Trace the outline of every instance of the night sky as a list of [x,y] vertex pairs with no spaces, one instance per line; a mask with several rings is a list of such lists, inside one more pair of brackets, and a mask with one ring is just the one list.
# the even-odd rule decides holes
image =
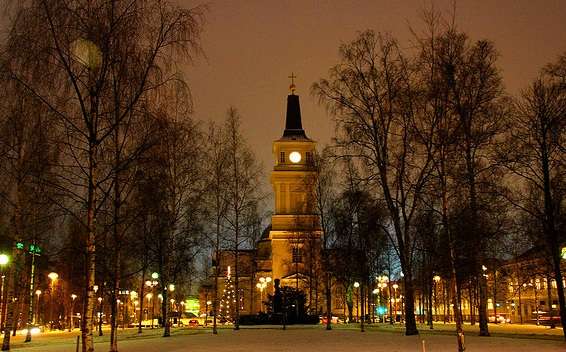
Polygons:
[[[202,44],[208,57],[187,68],[186,75],[193,92],[196,117],[203,120],[222,120],[229,105],[237,107],[243,116],[245,132],[266,170],[266,184],[272,165],[271,142],[282,135],[289,82],[288,76],[293,72],[297,75],[297,92],[301,97],[303,125],[308,136],[316,140],[322,145],[330,142],[333,126],[323,107],[318,106],[309,93],[309,88],[314,81],[326,75],[328,68],[337,63],[337,49],[340,43],[352,40],[358,31],[369,29],[381,32],[390,32],[405,46],[410,46],[411,35],[408,29],[409,24],[416,29],[423,29],[418,16],[422,7],[431,2],[419,0],[388,1],[384,0],[352,1],[294,1],[240,0],[240,1],[211,1]],[[566,0],[535,1],[531,0],[468,0],[457,2],[457,24],[473,39],[491,39],[501,55],[499,63],[509,93],[516,93],[532,80],[540,68],[566,50]],[[435,7],[449,12],[453,1],[434,1]],[[195,5],[195,0],[178,0],[188,6]]]
[[[199,119],[221,121],[230,105],[237,107],[242,115],[246,135],[264,166],[267,185],[268,173],[272,167],[271,142],[281,136],[283,129],[286,99],[289,83],[288,77],[293,71],[297,76],[297,92],[301,97],[303,125],[308,136],[316,140],[322,145],[329,143],[333,132],[333,124],[323,108],[308,93],[313,82],[326,75],[328,68],[337,63],[337,50],[340,43],[352,40],[358,31],[369,29],[392,33],[404,47],[410,47],[412,36],[408,30],[409,25],[418,30],[423,28],[419,18],[420,10],[432,2],[423,0],[311,1],[238,0],[238,1],[210,1],[203,39],[203,46],[206,56],[185,69],[186,77],[191,87],[195,105],[195,117]],[[541,67],[566,51],[566,0],[462,0],[457,2],[457,25],[473,39],[491,39],[501,55],[499,62],[508,91],[514,94],[527,85]],[[433,1],[436,8],[450,13],[453,1],[449,0]],[[203,2],[192,0],[177,0],[181,5],[189,7]],[[6,29],[4,16],[0,23]]]

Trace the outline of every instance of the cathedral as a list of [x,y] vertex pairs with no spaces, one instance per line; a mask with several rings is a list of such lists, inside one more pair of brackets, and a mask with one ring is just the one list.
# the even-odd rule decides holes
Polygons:
[[[253,249],[239,251],[239,263],[240,315],[253,314],[265,311],[268,294],[272,294],[275,280],[279,281],[281,286],[290,286],[305,293],[307,307],[312,314],[322,312],[324,305],[323,285],[321,265],[321,231],[319,218],[316,212],[314,194],[314,188],[317,177],[314,166],[314,158],[316,151],[316,142],[309,138],[303,128],[299,96],[295,94],[295,87],[292,83],[288,97],[284,129],[281,137],[272,142],[273,166],[270,177],[274,197],[274,212],[271,218],[271,223],[265,230]],[[218,292],[219,300],[226,289],[226,274],[234,264],[234,254],[230,251],[223,251],[220,256],[220,272]],[[212,311],[213,277],[200,290],[201,311]]]

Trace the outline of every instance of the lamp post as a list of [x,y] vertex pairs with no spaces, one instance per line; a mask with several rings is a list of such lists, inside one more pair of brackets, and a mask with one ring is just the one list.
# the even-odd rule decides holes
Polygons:
[[397,312],[397,296],[396,292],[399,286],[396,282],[395,284],[392,285],[392,286],[394,290],[394,318],[396,322]]
[[261,277],[260,276],[259,281],[256,285],[256,286],[260,291],[260,312],[263,312],[263,292],[266,288],[268,284],[272,281],[271,277]]
[[[137,299],[138,295],[136,291],[130,291],[129,296],[130,294],[130,301],[132,305],[133,309],[133,321],[135,321],[137,312],[136,313]],[[130,320],[128,316],[128,324]]]
[[10,259],[8,255],[4,254],[0,254],[0,268],[1,278],[0,276],[1,281],[0,288],[0,329],[2,329],[4,325],[4,316],[5,316],[4,312],[6,309],[6,307],[4,299],[4,284],[5,278],[4,271],[4,267],[9,263]]
[[441,278],[439,275],[435,275],[433,278],[433,296],[434,302],[435,318],[436,316],[435,321],[437,321],[438,313],[437,291],[437,284],[440,282]]
[[[212,303],[212,301],[208,300],[206,302],[205,322],[205,326],[207,326],[208,322],[208,317],[209,307]],[[181,302],[181,303],[183,306],[184,309],[184,302]]]
[[378,312],[382,312],[380,315],[381,315],[381,321],[384,322],[385,316],[384,318],[383,310],[381,308],[382,295],[382,291],[386,288],[388,284],[387,283],[389,280],[388,276],[384,275],[381,275],[377,277],[378,282],[379,300]]
[[102,309],[102,304],[103,298],[99,296],[97,299],[99,305],[98,314],[98,322],[99,332],[99,336],[102,336],[102,314],[103,316]]
[[359,289],[360,285],[359,282],[354,282],[354,288],[356,288],[356,321],[359,321]]
[[158,280],[159,276],[160,275],[156,272],[155,272],[151,274],[151,276],[153,280],[148,280],[144,283],[150,288],[151,292],[146,295],[147,299],[148,297],[148,307],[151,302],[151,327],[153,330],[154,326],[154,319],[155,299],[152,303],[152,299],[155,294],[155,292],[154,294],[155,288],[158,284],[157,278]]
[[[375,323],[375,313],[377,308],[375,303],[373,303],[372,316],[372,322]],[[372,292],[374,296],[377,296],[379,294],[379,290],[378,288],[374,288]],[[377,301],[375,300],[377,299],[373,298],[373,302]],[[379,301],[377,306],[378,308],[379,306]]]
[[40,302],[40,296],[42,293],[42,291],[38,289],[38,290],[35,291],[35,293],[37,297],[37,309],[36,315],[34,321],[35,324],[39,324],[40,319],[40,310],[39,306]]
[[53,318],[54,300],[55,288],[55,284],[59,277],[57,273],[53,272],[52,272],[48,274],[48,277],[51,281],[51,285],[50,283],[51,288],[50,295],[50,316],[49,314],[50,322],[50,330],[53,330]]
[[71,294],[72,301],[70,315],[70,323],[68,331],[71,332],[74,328],[73,319],[73,315],[75,300],[77,297],[77,295],[75,294]]

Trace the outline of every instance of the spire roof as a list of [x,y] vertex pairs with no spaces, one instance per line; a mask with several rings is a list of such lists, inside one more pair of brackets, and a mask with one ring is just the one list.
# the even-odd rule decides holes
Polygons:
[[288,78],[292,78],[292,82],[290,86],[291,93],[287,96],[287,105],[286,118],[285,129],[283,135],[283,139],[308,139],[302,127],[301,113],[300,106],[299,96],[295,95],[295,91],[296,87],[293,79],[297,77],[293,74]]

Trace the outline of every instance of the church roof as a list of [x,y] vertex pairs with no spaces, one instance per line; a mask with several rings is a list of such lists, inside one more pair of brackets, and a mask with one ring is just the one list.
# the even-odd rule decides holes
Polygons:
[[287,105],[286,118],[285,129],[281,140],[309,140],[304,131],[302,125],[300,106],[299,96],[292,93],[287,97]]

